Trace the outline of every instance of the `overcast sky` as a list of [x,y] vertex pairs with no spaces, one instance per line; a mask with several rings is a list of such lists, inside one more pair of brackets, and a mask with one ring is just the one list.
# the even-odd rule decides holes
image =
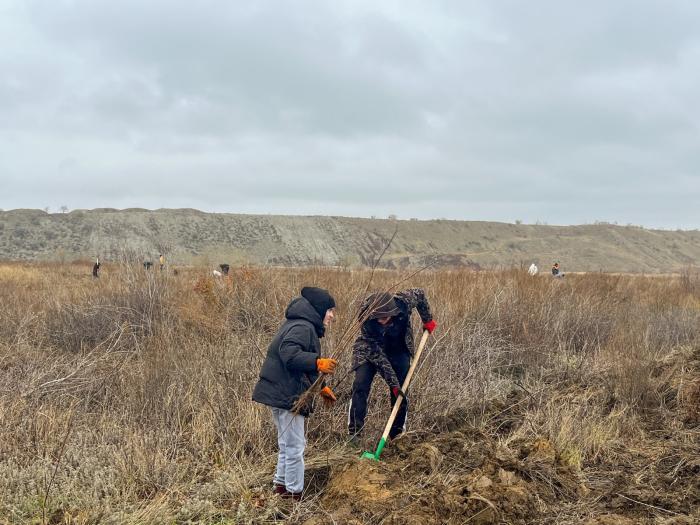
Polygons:
[[579,224],[604,221],[670,228],[700,228],[700,1],[534,1],[303,1],[268,2],[124,0],[0,0],[0,209],[16,208],[187,207],[223,212],[386,216]]

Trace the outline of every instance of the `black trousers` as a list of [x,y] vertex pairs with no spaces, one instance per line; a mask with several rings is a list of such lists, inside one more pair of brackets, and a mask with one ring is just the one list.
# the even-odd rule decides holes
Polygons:
[[[377,370],[373,364],[365,362],[356,369],[352,392],[352,398],[349,410],[348,430],[350,435],[361,434],[367,412],[367,404],[373,380]],[[410,367],[411,355],[406,351],[387,352],[388,359],[402,385]],[[390,431],[390,438],[394,438],[404,431],[408,405],[407,400],[404,398]],[[389,389],[392,408],[397,399]]]

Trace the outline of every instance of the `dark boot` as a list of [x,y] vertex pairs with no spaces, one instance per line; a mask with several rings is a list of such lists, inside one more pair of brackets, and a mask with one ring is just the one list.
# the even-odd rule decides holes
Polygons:
[[285,486],[282,484],[273,483],[273,493],[281,495],[283,495],[287,492]]
[[361,435],[359,434],[352,434],[348,436],[348,440],[346,442],[346,446],[353,448],[359,449],[362,448],[362,442]]

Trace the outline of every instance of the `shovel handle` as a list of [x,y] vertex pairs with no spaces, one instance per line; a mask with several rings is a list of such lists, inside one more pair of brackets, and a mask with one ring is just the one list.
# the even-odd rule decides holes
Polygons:
[[[401,391],[406,392],[410,383],[411,379],[428,338],[429,334],[428,330],[424,330],[417,350],[415,354],[408,372],[402,386]],[[394,404],[391,414],[381,438],[380,443],[385,443],[388,438],[391,428],[398,412],[403,399],[403,395],[399,394]]]

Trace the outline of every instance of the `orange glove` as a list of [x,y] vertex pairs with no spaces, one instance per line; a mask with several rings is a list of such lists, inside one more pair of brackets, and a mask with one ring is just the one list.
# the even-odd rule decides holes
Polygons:
[[317,370],[322,373],[327,374],[333,374],[337,365],[337,360],[329,358],[318,358],[317,361]]
[[337,400],[336,396],[331,389],[326,385],[320,392],[320,394],[323,399],[325,405],[329,407],[335,404]]

